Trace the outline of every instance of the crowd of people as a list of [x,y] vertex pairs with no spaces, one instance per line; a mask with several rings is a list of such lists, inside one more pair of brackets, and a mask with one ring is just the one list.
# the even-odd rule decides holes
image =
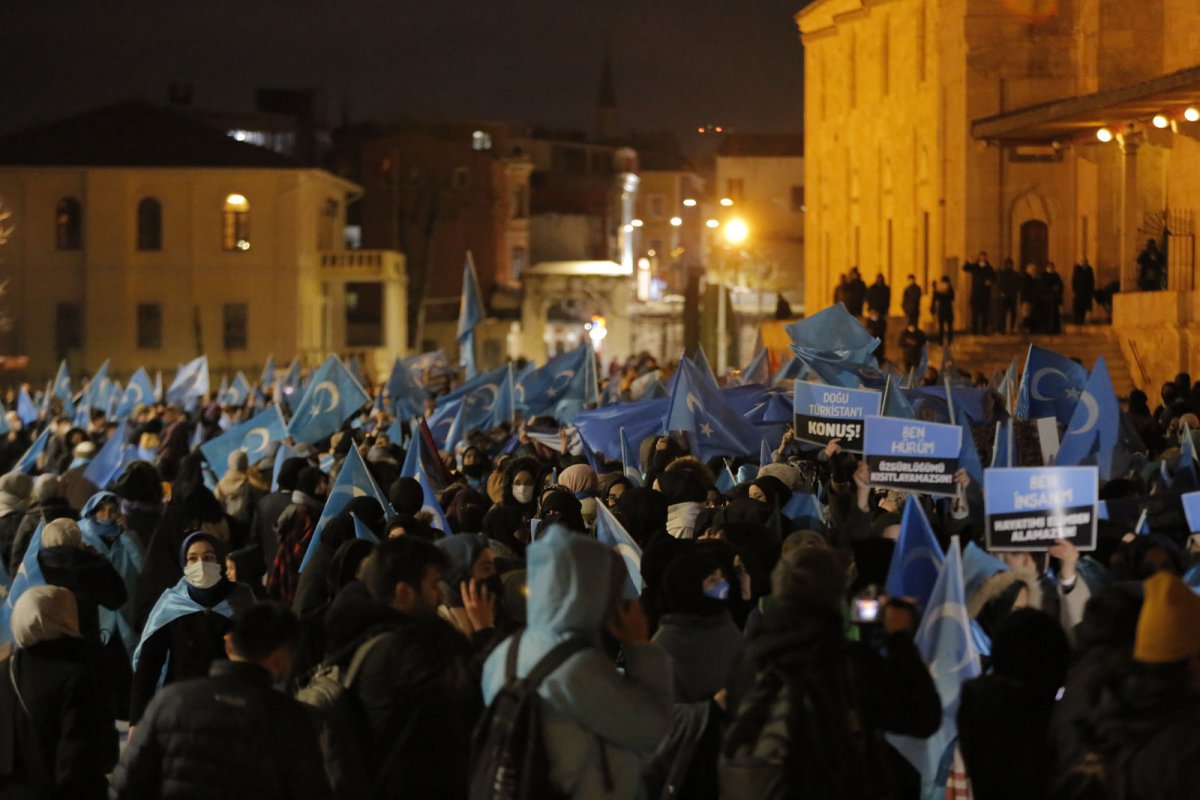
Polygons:
[[[1014,265],[1013,259],[1007,257],[999,270],[993,267],[986,252],[980,252],[975,260],[964,265],[962,271],[969,276],[969,332],[974,335],[1017,333],[1057,334],[1063,331],[1064,282],[1054,263]],[[834,303],[842,302],[852,315],[862,319],[868,330],[882,341],[886,341],[887,319],[890,310],[891,290],[881,273],[869,287],[863,280],[857,267],[852,267],[848,273],[841,275],[833,297]],[[1111,289],[1099,292],[1094,269],[1085,257],[1074,265],[1071,275],[1071,300],[1069,320],[1076,325],[1084,325],[1098,299],[1111,295]],[[955,329],[955,292],[950,276],[943,276],[929,287],[928,314],[936,325],[937,342],[952,343]],[[907,325],[920,330],[921,304],[924,292],[911,273],[906,278],[901,307]],[[1155,244],[1152,240],[1138,262],[1144,262],[1138,284],[1153,282],[1156,289],[1165,270]]]
[[[139,454],[105,487],[90,484],[86,467],[118,429],[97,410],[81,428],[53,402],[30,426],[10,412],[0,458],[0,559],[13,587],[2,619],[9,643],[0,678],[0,797],[495,798],[917,798],[948,782],[977,798],[1152,798],[1193,796],[1200,785],[1200,598],[1192,591],[1195,544],[1177,504],[1180,492],[1200,488],[1175,443],[1200,427],[1200,388],[1183,375],[1152,414],[1143,394],[1126,411],[1145,443],[1136,467],[1100,487],[1110,509],[1094,553],[1060,542],[1046,551],[985,553],[982,487],[960,470],[956,498],[872,489],[860,454],[800,442],[789,428],[769,456],[701,461],[679,433],[634,441],[640,467],[631,471],[618,453],[572,454],[569,431],[547,417],[475,431],[414,476],[402,467],[429,430],[417,419],[393,426],[386,403],[365,407],[331,436],[284,459],[233,451],[216,481],[198,446],[255,412],[206,399],[194,406],[138,405],[122,429]],[[913,640],[924,611],[913,597],[882,596],[908,504],[919,504],[943,549],[964,548],[966,601],[985,666],[947,718],[935,681]],[[954,724],[958,737],[932,775],[919,771],[894,745],[896,736],[922,740]],[[359,491],[334,514],[324,513],[341,470],[361,459],[387,503]],[[1153,496],[1158,504],[1141,534],[1115,508]],[[609,373],[624,388],[658,364],[639,356]],[[978,427],[981,458],[988,464],[991,424],[1005,414],[996,401]],[[903,299],[909,330],[919,321],[920,290],[911,278]],[[51,435],[32,469],[21,459],[42,427]],[[891,303],[881,278],[864,294],[873,312]],[[972,271],[978,286],[996,283],[983,255]],[[601,536],[615,524],[632,543],[615,548]]]

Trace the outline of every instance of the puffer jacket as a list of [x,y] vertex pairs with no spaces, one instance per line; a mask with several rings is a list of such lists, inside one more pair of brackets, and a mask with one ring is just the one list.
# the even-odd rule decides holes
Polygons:
[[330,798],[315,731],[307,712],[298,702],[272,689],[270,675],[258,665],[242,662],[219,661],[213,664],[208,677],[181,682],[162,689],[151,703],[130,741],[112,778],[116,798],[210,798],[283,799]]
[[[556,527],[528,548],[528,627],[521,636],[517,665],[517,677],[525,677],[548,652],[565,639],[583,637],[595,645],[573,655],[540,685],[551,783],[573,798],[636,798],[643,795],[639,777],[642,757],[651,753],[672,729],[672,671],[668,655],[657,645],[649,643],[624,648],[625,668],[623,675],[600,646],[600,630],[610,605],[609,592],[600,589],[612,583],[612,551],[597,541]],[[483,685],[484,699],[489,704],[504,686],[507,654],[514,640],[510,637],[495,649],[484,665]],[[613,791],[605,793],[605,759],[613,785]]]

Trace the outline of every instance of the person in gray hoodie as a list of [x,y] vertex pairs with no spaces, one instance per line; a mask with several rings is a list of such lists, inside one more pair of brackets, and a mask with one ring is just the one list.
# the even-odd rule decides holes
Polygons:
[[[627,579],[623,562],[608,546],[555,525],[527,549],[529,593],[526,628],[520,636],[516,675],[524,678],[553,647],[569,638],[582,637],[592,645],[574,654],[542,682],[537,691],[544,704],[544,735],[552,786],[573,798],[637,798],[643,796],[640,774],[643,757],[649,755],[669,732],[672,724],[672,668],[665,650],[649,642],[647,626],[639,601],[620,600]],[[506,659],[514,637],[499,644],[485,663],[482,682],[484,701],[490,704],[505,684]],[[624,672],[620,671],[611,657],[602,649],[601,633],[605,628],[624,648]]]

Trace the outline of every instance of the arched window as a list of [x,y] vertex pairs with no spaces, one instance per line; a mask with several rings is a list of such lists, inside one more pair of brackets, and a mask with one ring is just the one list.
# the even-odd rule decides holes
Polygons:
[[58,250],[79,250],[82,246],[82,210],[80,202],[71,196],[60,199],[56,209],[56,245]]
[[222,231],[222,246],[225,251],[248,251],[250,247],[249,229],[250,215],[250,209],[248,201],[244,195],[234,193],[227,196],[224,203]]
[[141,251],[156,251],[162,249],[162,210],[161,203],[154,197],[145,197],[139,203],[137,209],[137,249]]

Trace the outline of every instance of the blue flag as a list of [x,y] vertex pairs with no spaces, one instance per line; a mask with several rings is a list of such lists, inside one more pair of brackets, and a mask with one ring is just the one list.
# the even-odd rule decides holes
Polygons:
[[123,421],[109,436],[94,458],[85,469],[83,475],[93,484],[101,490],[106,489],[111,482],[119,475],[124,462],[125,449],[131,446],[126,442],[127,434],[126,425]]
[[210,382],[207,356],[201,356],[179,368],[173,381],[166,393],[166,403],[188,406],[193,400],[201,398],[210,391]]
[[107,409],[112,382],[108,376],[110,360],[106,359],[92,377],[82,395],[82,402],[92,408]]
[[234,379],[229,385],[221,394],[219,401],[221,405],[232,406],[244,406],[251,395],[252,389],[243,373],[239,370]]
[[21,457],[16,464],[13,469],[26,474],[31,474],[36,471],[38,459],[44,452],[50,436],[50,427],[47,426]]
[[405,418],[409,418],[422,415],[427,394],[416,379],[410,366],[403,359],[396,359],[392,367],[386,386],[396,416]]
[[284,377],[282,385],[282,393],[276,397],[277,402],[282,400],[285,410],[289,410],[295,407],[300,400],[303,393],[301,365],[298,358],[293,358]]
[[44,520],[39,522],[31,538],[21,563],[12,577],[11,585],[3,605],[0,609],[0,642],[12,642],[11,618],[16,602],[27,589],[33,586],[44,585],[45,581],[37,557],[40,551],[43,530],[46,524]]
[[979,589],[986,580],[997,573],[1006,571],[1008,567],[1003,561],[987,552],[973,542],[969,542],[963,550],[963,575],[965,596],[969,598]]
[[890,563],[884,590],[889,597],[907,597],[915,599],[919,608],[923,610],[927,607],[944,560],[942,549],[922,509],[917,496],[912,495],[905,502],[902,514],[900,534]]
[[761,468],[773,463],[773,457],[772,450],[766,439],[761,439],[760,444],[760,460],[759,467]]
[[616,551],[624,560],[628,574],[624,594],[624,599],[634,599],[640,596],[643,588],[641,569],[642,550],[637,543],[624,528],[604,503],[600,502],[596,506],[597,511],[596,522],[596,539]]
[[433,517],[432,526],[446,535],[451,535],[453,530],[440,504],[424,470],[420,470],[415,477],[423,491],[423,503],[421,511],[429,513]]
[[956,719],[962,683],[981,674],[980,660],[976,651],[965,601],[962,561],[958,539],[953,537],[915,638],[917,649],[929,668],[942,703],[943,714],[940,729],[927,740],[890,734],[886,738],[915,767],[922,777],[922,796],[929,797],[938,792],[939,777],[957,739]]
[[559,403],[566,399],[575,399],[582,403],[594,402],[596,391],[589,364],[592,360],[591,347],[586,344],[551,359],[543,366],[529,371],[519,377],[515,390],[517,407],[527,419],[544,414],[553,414]]
[[[475,381],[468,382],[475,387],[462,394],[451,426],[441,447],[450,450],[472,430],[488,431],[503,423],[512,423],[514,414],[512,364],[507,365],[479,376]],[[479,379],[491,377],[497,380],[484,382]]]
[[1200,458],[1198,460],[1194,439],[1189,425],[1185,422],[1180,435],[1180,443],[1181,453],[1177,467],[1177,472],[1189,471],[1193,484],[1200,481]]
[[781,513],[793,522],[793,530],[804,530],[823,531],[826,527],[824,506],[814,494],[797,490],[780,509]]
[[982,487],[983,481],[983,466],[976,447],[971,427],[968,420],[964,417],[960,422],[960,426],[963,430],[958,463],[959,468],[965,470],[973,482]]
[[473,378],[476,374],[474,330],[484,319],[484,312],[482,302],[482,293],[471,254],[468,250],[465,258],[463,277],[463,291],[461,296],[457,335],[460,347],[460,365],[465,368],[467,378]]
[[258,383],[258,388],[265,391],[266,388],[272,385],[275,379],[276,366],[273,355],[267,357]]
[[1016,417],[1027,420],[1048,417],[1056,417],[1060,423],[1068,424],[1088,381],[1088,374],[1085,368],[1076,362],[1050,350],[1031,345],[1026,358],[1025,367],[1017,393]]
[[723,494],[727,494],[736,486],[737,482],[736,478],[731,469],[730,464],[728,459],[724,459],[724,466],[716,477],[715,483],[715,487],[717,491]]
[[1072,414],[1054,462],[1058,466],[1089,465],[1098,465],[1101,481],[1113,479],[1114,452],[1119,445],[1120,425],[1120,409],[1105,362],[1102,355],[1097,361]]
[[882,403],[882,415],[891,417],[907,419],[917,419],[917,415],[900,387],[899,382],[888,376]]
[[665,431],[688,431],[693,452],[703,461],[722,455],[736,456],[747,455],[753,439],[758,437],[753,427],[729,405],[719,390],[706,379],[696,366],[686,359],[681,359],[664,426]]
[[715,388],[719,388],[719,382],[702,346],[699,346],[694,357],[691,360],[701,375]]
[[764,385],[771,383],[769,351],[764,348],[759,350],[754,356],[749,364],[742,370],[739,381],[743,384],[757,383]]
[[427,386],[437,378],[448,375],[450,371],[449,360],[443,351],[439,349],[407,357],[402,360],[410,369],[415,380],[423,387]]
[[337,357],[331,355],[315,373],[307,389],[295,408],[295,413],[287,427],[287,433],[294,441],[304,444],[316,443],[338,431],[346,421],[370,402],[370,398]]
[[71,380],[67,364],[64,359],[60,364],[54,383],[53,390],[53,395],[62,402],[64,416],[74,417],[75,409]]
[[820,351],[794,345],[791,348],[798,360],[827,384],[847,388],[855,388],[864,387],[876,389],[882,389],[886,383],[887,376],[875,366],[873,356],[868,356],[869,360],[859,360],[861,354],[844,355],[833,351]]
[[593,450],[601,452],[610,457],[620,451],[621,441],[620,431],[623,427],[629,442],[640,443],[649,436],[662,433],[664,416],[669,408],[668,398],[656,398],[630,403],[622,403],[604,406],[598,409],[581,412],[575,420],[575,425],[581,436]]
[[122,394],[117,406],[115,414],[116,419],[121,420],[128,418],[136,406],[140,404],[151,404],[155,401],[154,389],[144,368],[139,367],[130,379]]
[[30,425],[38,419],[39,412],[28,392],[26,387],[22,385],[19,391],[16,412],[24,425]]
[[994,468],[1005,468],[1017,466],[1014,459],[1014,449],[1012,425],[1012,419],[996,423],[996,432],[994,441],[992,462],[990,466]]
[[366,381],[361,364],[357,356],[352,354],[346,361],[346,365],[347,369],[361,387],[366,385]]
[[507,375],[507,365],[503,365],[484,373],[479,374],[457,386],[453,390],[438,398],[437,404],[439,408],[445,404],[476,392],[482,388],[491,387],[493,392],[497,391],[501,383]]
[[390,505],[371,475],[357,448],[352,446],[349,451],[333,485],[329,491],[327,499],[310,541],[309,546],[301,563],[300,570],[304,569],[319,546],[322,532],[329,520],[336,516],[356,497],[370,497],[379,503],[385,514],[391,513]]
[[846,311],[841,302],[788,325],[785,329],[795,345],[813,351],[832,351],[852,362],[861,364],[874,363],[872,354],[879,344],[879,340],[870,334],[861,323]]
[[272,442],[282,442],[286,435],[285,426],[280,411],[276,405],[261,412],[254,417],[239,424],[228,431],[201,444],[200,451],[219,480],[228,470],[228,461],[230,454],[238,450],[244,450],[251,465],[267,457]]

